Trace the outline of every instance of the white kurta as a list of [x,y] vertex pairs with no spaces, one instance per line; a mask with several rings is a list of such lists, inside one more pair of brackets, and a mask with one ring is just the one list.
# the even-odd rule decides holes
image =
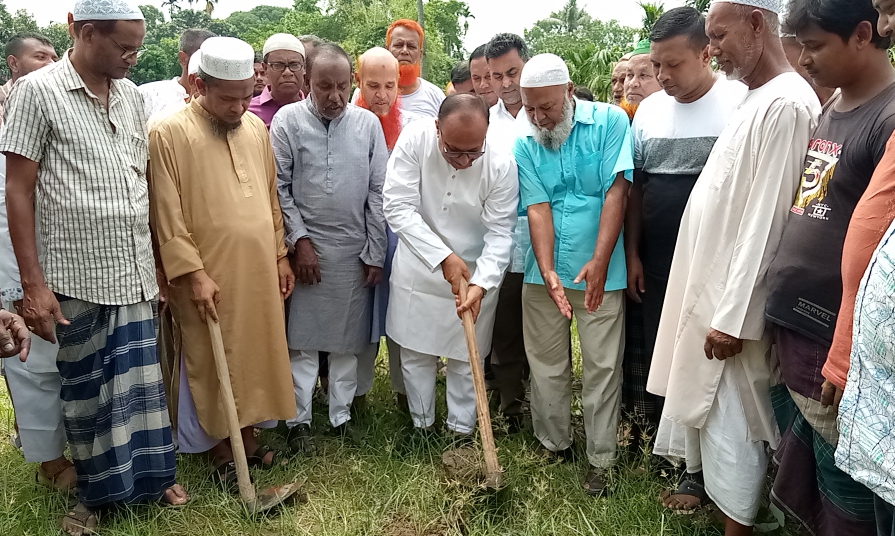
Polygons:
[[734,358],[742,363],[745,374],[739,375],[740,396],[749,426],[749,440],[775,442],[776,435],[768,392],[770,386],[769,341],[765,329],[764,311],[767,292],[766,271],[775,254],[798,185],[806,149],[820,112],[820,105],[811,87],[795,72],[780,75],[758,89],[749,91],[718,139],[690,197],[681,224],[647,386],[649,392],[666,397],[663,418],[694,428],[702,428],[713,404],[726,362],[706,359],[703,348],[706,336],[712,328],[745,341],[743,352]]
[[390,280],[390,298],[386,326],[390,337],[403,347],[422,353],[466,361],[468,354],[463,327],[456,313],[455,299],[449,283],[444,279],[440,263],[453,252],[467,262],[471,274],[470,282],[487,290],[476,326],[480,354],[485,355],[490,347],[499,285],[510,262],[513,244],[512,233],[516,220],[518,201],[518,175],[514,161],[508,156],[497,153],[486,144],[486,153],[465,170],[455,170],[441,155],[434,122],[419,121],[404,129],[389,160],[383,195],[386,221],[399,238]]

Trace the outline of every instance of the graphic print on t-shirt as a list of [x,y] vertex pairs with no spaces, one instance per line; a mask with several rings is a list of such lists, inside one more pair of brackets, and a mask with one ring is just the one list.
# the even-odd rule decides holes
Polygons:
[[814,202],[807,216],[824,220],[829,220],[828,213],[832,207],[822,202],[827,195],[829,188],[829,183],[834,173],[842,151],[842,144],[820,139],[811,139],[805,161],[805,166],[802,176],[798,193],[791,211],[798,215],[804,215],[809,206]]

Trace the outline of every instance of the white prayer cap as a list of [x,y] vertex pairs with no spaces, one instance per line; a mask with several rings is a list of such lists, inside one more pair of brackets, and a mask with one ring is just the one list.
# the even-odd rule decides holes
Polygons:
[[534,56],[526,63],[523,69],[520,80],[520,87],[525,88],[536,88],[568,84],[570,80],[569,70],[565,62],[560,57],[553,54],[546,53]]
[[206,75],[222,80],[245,80],[254,77],[254,51],[248,43],[239,39],[230,37],[211,37],[204,41],[197,53],[200,54],[199,67]]
[[200,65],[200,61],[202,56],[201,50],[198,50],[191,56],[188,65],[188,75],[197,74]]
[[72,11],[73,21],[104,20],[144,20],[144,16],[136,1],[132,0],[77,0]]
[[262,53],[262,57],[266,58],[269,53],[274,51],[281,50],[293,51],[305,56],[305,48],[299,39],[295,35],[284,33],[278,33],[272,35],[264,42]]
[[778,14],[782,13],[783,9],[783,4],[782,0],[713,0],[713,4],[725,2],[754,7],[766,10]]

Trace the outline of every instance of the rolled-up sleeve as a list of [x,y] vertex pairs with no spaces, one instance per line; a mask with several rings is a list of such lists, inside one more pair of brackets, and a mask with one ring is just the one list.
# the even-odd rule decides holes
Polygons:
[[300,239],[308,236],[308,231],[294,197],[293,192],[293,174],[296,164],[288,133],[288,113],[279,113],[274,117],[270,130],[271,141],[276,162],[277,174],[277,189],[285,230],[285,242],[289,250],[293,250],[296,242]]
[[530,206],[551,201],[550,197],[543,183],[540,179],[536,166],[531,156],[530,147],[530,143],[535,143],[528,138],[523,137],[516,140],[514,148],[514,154],[517,167],[519,191],[521,199],[521,208],[526,209]]

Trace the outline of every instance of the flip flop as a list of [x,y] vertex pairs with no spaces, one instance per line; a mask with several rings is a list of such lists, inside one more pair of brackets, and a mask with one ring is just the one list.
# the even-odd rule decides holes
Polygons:
[[66,486],[59,486],[57,481],[62,474],[71,468],[74,468],[74,464],[69,461],[68,463],[49,477],[45,476],[38,470],[35,475],[35,482],[40,485],[64,494],[73,495],[77,493],[77,476],[75,473],[75,478]]
[[[665,490],[660,497],[660,502],[668,509],[677,514],[684,515],[690,515],[696,512],[708,499],[704,486],[701,481],[702,477],[701,473],[692,474],[684,472],[679,481],[677,489],[673,491],[669,490]],[[671,503],[676,501],[677,505]]]
[[[264,469],[269,469],[277,465],[278,458],[280,457],[280,453],[271,449],[267,446],[259,446],[252,455],[247,455],[247,460],[249,467]],[[270,453],[274,453],[270,463],[266,463],[264,460]]]
[[210,476],[209,479],[221,485],[224,489],[234,493],[238,491],[238,485],[237,470],[234,461],[229,461],[216,466]]
[[[73,529],[79,530],[81,535],[94,535],[98,534],[97,529],[99,522],[99,517],[97,513],[88,509],[80,503],[63,517],[63,525],[66,519],[72,520]],[[71,534],[63,526],[61,530],[67,534]],[[90,522],[92,518],[93,522],[92,527]]]

